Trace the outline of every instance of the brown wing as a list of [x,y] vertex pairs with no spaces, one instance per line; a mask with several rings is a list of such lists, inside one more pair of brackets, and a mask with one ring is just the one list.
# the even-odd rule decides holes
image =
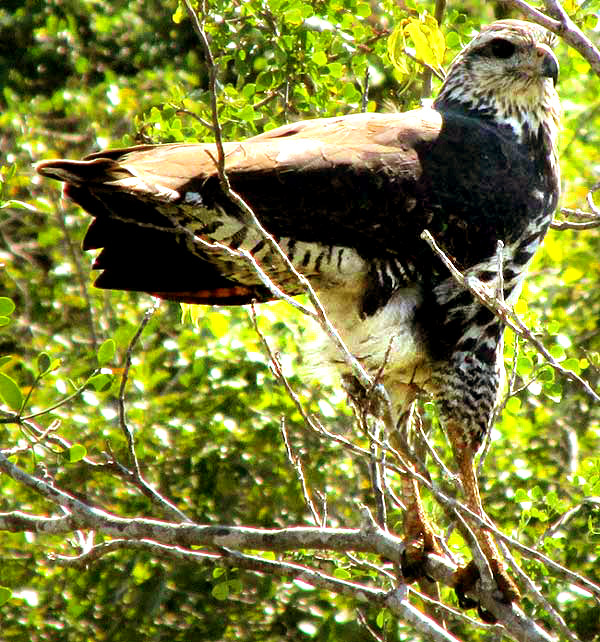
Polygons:
[[[243,224],[239,213],[223,195],[216,174],[216,147],[211,144],[177,144],[102,151],[79,161],[54,160],[39,164],[39,173],[67,182],[65,193],[95,217],[84,239],[84,249],[103,248],[93,267],[105,270],[96,282],[99,287],[148,291],[169,298],[199,302],[242,303],[271,297],[251,270],[223,253],[209,250],[190,238],[190,232],[200,238],[260,252],[260,238]],[[301,269],[319,270],[315,263],[324,252],[329,254],[329,268],[352,258],[343,248],[367,256],[382,249],[373,245],[384,224],[389,228],[392,215],[397,239],[402,238],[401,224],[404,214],[415,208],[415,188],[422,168],[414,147],[436,137],[442,120],[434,110],[421,110],[404,114],[365,114],[308,121],[288,125],[244,141],[225,143],[226,169],[233,187],[251,205],[266,228],[284,244]]]

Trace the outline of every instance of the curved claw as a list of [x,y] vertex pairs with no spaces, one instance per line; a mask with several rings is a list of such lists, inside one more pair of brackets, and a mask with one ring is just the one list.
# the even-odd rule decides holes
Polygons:
[[[456,574],[456,579],[454,588],[460,607],[466,609],[477,608],[479,615],[483,621],[493,624],[497,621],[494,615],[485,609],[475,600],[466,596],[466,592],[473,588],[480,575],[474,560],[471,560],[467,565],[459,569]],[[500,594],[499,600],[506,604],[520,601],[520,593],[518,588],[512,579],[504,568],[492,568],[492,572]]]
[[467,565],[458,569],[455,576],[455,584],[454,588],[458,601],[460,607],[466,610],[475,608],[478,606],[478,602],[466,596],[466,592],[473,588],[479,576],[479,572],[473,560],[471,560]]
[[423,539],[416,539],[407,542],[400,558],[400,565],[403,577],[407,583],[411,583],[425,576],[424,567],[425,558],[427,553]]
[[482,621],[488,624],[496,624],[498,620],[492,613],[484,608],[479,604],[477,607],[477,611]]

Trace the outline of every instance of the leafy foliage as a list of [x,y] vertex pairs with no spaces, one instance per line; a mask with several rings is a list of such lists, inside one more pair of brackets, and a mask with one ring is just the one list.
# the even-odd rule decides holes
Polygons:
[[[358,527],[362,519],[355,502],[374,506],[366,459],[309,430],[295,404],[275,378],[248,309],[197,309],[185,320],[176,304],[164,304],[149,318],[137,343],[131,343],[152,300],[142,295],[100,291],[91,287],[89,260],[78,251],[87,219],[31,170],[32,162],[51,157],[79,157],[106,145],[212,139],[208,77],[202,53],[183,8],[176,1],[28,0],[5,2],[0,10],[0,150],[0,438],[15,464],[104,509],[122,515],[170,519],[106,462],[132,463],[124,421],[135,437],[135,452],[146,480],[195,522],[276,527],[315,523],[281,437],[282,420],[291,451],[302,465],[309,493],[328,526]],[[300,582],[234,568],[161,560],[142,550],[117,551],[81,569],[59,566],[51,555],[73,555],[86,548],[87,533],[74,536],[0,531],[2,634],[4,640],[196,640],[368,640],[353,600]],[[495,3],[450,1],[438,30],[434,2],[255,0],[241,3],[215,0],[205,25],[219,68],[218,112],[225,138],[244,137],[298,118],[416,106],[421,97],[423,61],[439,72],[481,24],[494,19]],[[532,347],[508,334],[505,355],[511,389],[483,469],[482,487],[489,513],[500,528],[577,573],[599,583],[600,523],[600,412],[577,384],[558,375]],[[600,249],[597,229],[551,231],[533,268],[517,310],[559,362],[597,386],[600,366]],[[565,208],[584,208],[587,191],[599,179],[595,152],[600,146],[599,82],[582,56],[560,45],[561,93],[565,110],[561,149]],[[328,430],[368,449],[368,440],[355,426],[337,384],[312,380],[302,364],[311,333],[298,313],[279,303],[257,309],[257,321],[307,411],[317,415]],[[600,639],[599,612],[589,595],[545,566],[514,551],[517,560],[581,640]],[[290,556],[294,562],[320,565],[337,577],[392,588],[371,566],[377,559],[305,550]],[[56,506],[5,474],[0,479],[1,510],[55,516]],[[376,606],[361,606],[366,623],[388,640],[415,640],[415,631]],[[593,41],[600,2],[571,3],[565,7]],[[550,628],[554,623],[543,607],[526,597],[525,611]],[[484,640],[490,631],[453,623],[455,635]],[[461,538],[451,533],[448,544],[455,553],[469,555]],[[431,433],[437,450],[450,461],[441,430]],[[445,515],[427,498],[441,528],[450,528]],[[394,510],[388,523],[401,523],[401,511]],[[444,486],[446,479],[433,467],[433,479]],[[126,390],[119,390],[130,358]]]

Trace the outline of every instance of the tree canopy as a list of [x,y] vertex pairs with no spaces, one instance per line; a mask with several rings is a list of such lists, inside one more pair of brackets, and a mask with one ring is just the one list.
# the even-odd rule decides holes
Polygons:
[[[325,640],[542,639],[600,640],[600,415],[598,397],[600,374],[600,211],[594,201],[600,171],[596,156],[600,145],[598,1],[543,2],[538,9],[525,2],[346,0],[219,0],[195,6],[215,60],[216,84],[211,92],[211,66],[184,5],[176,0],[7,0],[0,9],[0,431],[0,597],[3,640]],[[502,17],[534,18],[559,33],[560,91],[564,112],[560,150],[563,194],[560,210],[526,281],[513,324],[505,336],[506,392],[479,470],[485,508],[501,533],[522,590],[523,623],[501,620],[506,629],[481,622],[474,611],[461,611],[442,567],[430,561],[446,610],[398,580],[395,563],[402,537],[398,469],[390,452],[383,488],[376,488],[371,473],[386,447],[377,418],[353,414],[338,381],[319,381],[304,365],[315,331],[299,311],[284,301],[252,308],[183,308],[143,295],[94,289],[90,258],[79,247],[89,219],[35,172],[31,164],[51,157],[79,158],[101,148],[152,142],[215,140],[213,97],[223,140],[243,138],[298,119],[366,111],[409,110],[435,94],[447,65],[482,25]],[[451,473],[451,456],[432,403],[420,408],[429,437],[431,484],[424,501],[456,562],[473,557],[451,504],[461,498]],[[379,490],[388,504],[386,531],[374,523]],[[427,628],[445,620],[447,629]]]

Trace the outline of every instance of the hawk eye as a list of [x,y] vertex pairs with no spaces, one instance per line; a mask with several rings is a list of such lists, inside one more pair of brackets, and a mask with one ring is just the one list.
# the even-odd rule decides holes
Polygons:
[[507,40],[501,38],[497,38],[492,40],[489,46],[491,52],[494,57],[502,59],[508,59],[515,53],[516,47],[513,43]]

